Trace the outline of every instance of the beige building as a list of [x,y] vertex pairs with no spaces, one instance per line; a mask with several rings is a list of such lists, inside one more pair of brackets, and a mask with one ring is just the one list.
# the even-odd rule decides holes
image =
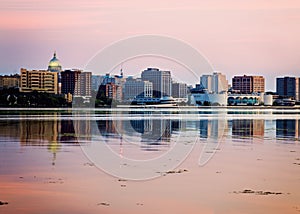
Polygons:
[[20,80],[20,76],[17,74],[13,75],[10,75],[0,76],[0,86],[1,90],[3,88],[19,88]]
[[20,91],[23,92],[34,92],[32,91],[44,92],[48,93],[57,94],[59,93],[58,82],[58,73],[56,72],[52,72],[44,70],[29,70],[22,68],[21,67]]

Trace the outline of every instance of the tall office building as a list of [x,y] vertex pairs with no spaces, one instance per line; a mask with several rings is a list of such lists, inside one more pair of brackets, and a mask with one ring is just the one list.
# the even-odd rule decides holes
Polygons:
[[200,82],[204,88],[208,90],[208,92],[213,93],[218,93],[227,92],[228,90],[228,82],[226,78],[226,76],[221,73],[217,72],[215,72],[211,75],[202,75],[200,78]]
[[87,97],[91,96],[91,72],[84,72],[81,70],[76,69],[72,70],[66,70],[61,73],[62,88],[62,93],[65,94],[71,94],[75,96],[87,96]]
[[61,73],[61,81],[62,85],[61,92],[64,94],[70,94],[74,95],[75,88],[78,81],[80,77],[80,75],[82,71],[80,70],[66,70]]
[[172,97],[175,98],[187,98],[187,84],[183,83],[179,83],[173,82],[172,85]]
[[234,76],[232,80],[232,86],[234,90],[237,90],[241,92],[241,93],[248,94],[256,92],[260,93],[265,92],[265,80],[263,76],[249,76],[245,75],[243,76]]
[[142,80],[152,82],[153,86],[153,96],[156,97],[171,96],[172,90],[171,76],[171,72],[169,71],[162,71],[156,68],[147,68],[147,70],[144,70],[141,75]]
[[131,77],[128,77],[124,85],[124,100],[131,100],[135,98],[136,97],[147,97],[151,98],[152,96],[153,90],[153,86],[152,82],[147,81],[143,81],[140,79],[135,79]]
[[28,69],[21,68],[20,74],[21,73],[20,87],[20,91],[23,92],[30,92],[34,91],[50,93],[57,94],[59,93],[58,84],[58,73],[56,72],[52,72],[44,70],[26,70]]
[[300,99],[300,86],[299,81],[300,83],[300,78],[294,77],[281,77],[276,79],[276,90],[278,95],[283,96],[292,97],[296,100],[299,101]]

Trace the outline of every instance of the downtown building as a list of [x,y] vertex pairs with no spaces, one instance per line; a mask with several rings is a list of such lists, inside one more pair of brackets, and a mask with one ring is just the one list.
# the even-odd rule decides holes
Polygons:
[[91,89],[93,90],[91,91],[96,91],[96,93],[99,89],[100,84],[101,85],[104,80],[104,76],[100,75],[92,75],[92,80],[91,78],[92,84]]
[[217,72],[212,73],[214,74],[208,75],[202,75],[200,78],[200,84],[197,84],[195,89],[190,90],[190,91],[192,95],[191,98],[191,102],[192,104],[201,105],[219,105],[223,106],[227,105],[227,100],[228,82],[226,78],[226,76],[221,73]]
[[90,72],[83,72],[82,70],[74,69],[72,70],[66,70],[62,72],[61,73],[61,81],[62,85],[61,90],[63,94],[70,94],[73,96],[91,97],[91,77],[92,73]]
[[223,93],[228,91],[228,82],[226,78],[226,76],[221,73],[217,72],[215,72],[211,75],[202,75],[200,78],[200,85],[201,83],[203,87],[208,90],[209,93],[217,93],[215,94]]
[[20,92],[33,92],[33,91],[57,94],[59,93],[58,80],[58,72],[51,72],[47,70],[26,70],[28,69],[21,68],[20,73]]
[[20,73],[20,91],[23,92],[33,92],[33,91],[49,93],[56,94],[60,94],[61,92],[61,86],[60,73],[62,69],[61,62],[57,59],[55,51],[53,57],[49,62],[47,70],[28,70],[24,68],[21,68]]
[[264,93],[265,91],[265,80],[263,76],[249,76],[245,75],[243,76],[234,76],[232,79],[232,86],[233,90],[238,91],[243,94],[260,93]]
[[2,76],[1,74],[0,79],[0,89],[9,88],[19,88],[20,86],[20,75],[18,74],[14,74],[16,75],[6,75]]
[[87,97],[91,97],[91,81],[92,73],[90,72],[81,72],[81,73],[77,82],[76,83],[74,94],[74,96],[80,96]]
[[279,96],[290,97],[291,97],[297,101],[299,101],[300,99],[300,78],[296,77],[278,77],[280,78],[276,78],[276,91]]
[[101,84],[98,79],[98,84],[100,83],[99,87],[98,88],[97,97],[100,97],[114,100],[120,102],[124,101],[123,100],[123,91],[125,82],[125,78],[123,78],[123,73],[121,69],[121,74],[112,76],[108,73],[106,75],[102,76],[100,76],[101,79]]
[[135,98],[152,98],[153,94],[153,83],[149,81],[143,81],[141,78],[135,79],[131,77],[128,77],[124,85],[124,100],[132,100]]
[[187,84],[185,83],[181,83],[173,82],[172,85],[172,96],[176,101],[177,102],[186,102],[184,103],[188,102],[188,95],[187,91],[188,93]]
[[148,68],[142,72],[141,77],[143,81],[148,81],[152,83],[153,85],[153,97],[160,98],[164,97],[165,96],[171,96],[172,92],[172,88],[171,73],[170,71],[164,71],[160,70],[157,68]]

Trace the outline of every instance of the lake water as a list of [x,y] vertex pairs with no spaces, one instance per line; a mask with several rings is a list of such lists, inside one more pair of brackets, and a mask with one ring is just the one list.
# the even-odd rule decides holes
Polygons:
[[99,110],[69,109],[65,110],[59,109],[1,109],[0,114],[0,202],[0,213],[152,213],[300,213],[300,110],[260,109],[256,110],[210,109],[104,109]]

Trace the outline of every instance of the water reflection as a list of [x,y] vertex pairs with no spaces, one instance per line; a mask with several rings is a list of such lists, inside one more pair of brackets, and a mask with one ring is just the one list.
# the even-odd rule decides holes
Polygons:
[[147,142],[150,144],[160,144],[160,142],[170,142],[173,132],[178,132],[183,130],[185,126],[185,121],[177,120],[163,119],[159,119],[159,116],[163,117],[164,114],[159,115],[157,114],[153,115],[152,112],[141,112],[137,113],[131,112],[128,118],[122,120],[111,118],[111,120],[98,120],[97,124],[99,131],[103,136],[108,137],[118,137],[122,135],[133,136],[140,136],[140,142]]
[[232,136],[239,138],[244,138],[263,137],[264,135],[264,131],[265,125],[264,120],[252,119],[253,120],[247,119],[242,120],[238,119],[240,120],[233,120],[231,121],[232,127]]
[[199,122],[200,138],[206,138],[204,139],[210,138],[217,139],[222,137],[228,130],[228,121],[227,121],[223,119],[216,120],[218,119],[215,119],[211,120],[200,120]]
[[300,132],[299,128],[300,122],[300,120],[292,120],[290,119],[286,120],[278,119],[280,120],[276,120],[276,137],[279,138],[285,138],[298,139],[299,141]]
[[0,120],[0,136],[2,139],[7,138],[18,138],[21,146],[37,146],[48,145],[50,151],[58,150],[60,144],[77,145],[79,140],[82,142],[89,142],[93,140],[93,136],[102,136],[104,141],[109,142],[115,139],[125,139],[138,142],[144,145],[165,145],[171,142],[178,136],[187,131],[195,131],[192,133],[201,139],[220,138],[223,136],[231,136],[235,138],[267,138],[291,140],[299,140],[300,132],[299,128],[300,124],[300,120],[292,119],[253,119],[245,118],[231,119],[225,119],[225,117],[213,118],[200,118],[182,114],[173,114],[166,112],[149,112],[120,112],[116,115],[109,112],[98,114],[93,114],[86,112],[79,112],[74,115],[78,119],[73,119],[74,114],[68,114],[61,112],[50,112],[33,114],[23,113],[18,113],[13,120],[9,117]]
[[40,120],[24,119],[16,121],[17,120],[0,121],[0,136],[5,137],[11,137],[18,138],[21,146],[35,146],[44,145],[48,143],[56,142],[65,143],[78,143],[74,134],[75,132],[72,120],[60,120],[55,113],[53,120]]

